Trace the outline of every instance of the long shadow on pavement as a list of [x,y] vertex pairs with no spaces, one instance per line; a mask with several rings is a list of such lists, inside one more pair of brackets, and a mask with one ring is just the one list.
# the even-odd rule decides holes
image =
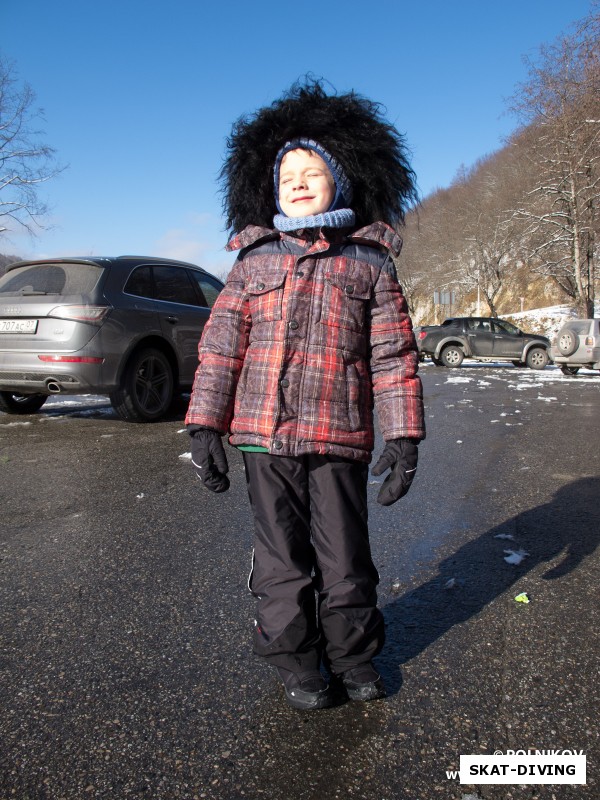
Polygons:
[[[594,552],[600,539],[600,478],[586,477],[560,488],[550,502],[514,516],[466,544],[440,563],[438,573],[435,577],[387,605],[383,610],[386,622],[387,638],[384,650],[377,661],[390,694],[398,692],[402,681],[399,667],[416,656],[456,625],[464,622],[476,614],[540,564],[549,562],[562,555],[562,560],[542,575],[544,580],[553,580],[569,574],[588,556]],[[523,550],[529,553],[518,566],[505,561],[505,549],[514,551]],[[450,580],[456,588],[446,588]]]

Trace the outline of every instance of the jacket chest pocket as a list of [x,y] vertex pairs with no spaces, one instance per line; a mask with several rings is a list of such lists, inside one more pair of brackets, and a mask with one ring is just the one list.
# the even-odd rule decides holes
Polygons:
[[249,299],[249,307],[253,323],[278,321],[282,319],[282,309],[284,285],[286,276],[286,272],[278,272],[254,276],[245,288]]
[[360,276],[355,276],[344,273],[326,273],[324,285],[321,320],[322,324],[354,331],[362,331],[365,325],[368,303],[371,297],[371,286],[369,282]]

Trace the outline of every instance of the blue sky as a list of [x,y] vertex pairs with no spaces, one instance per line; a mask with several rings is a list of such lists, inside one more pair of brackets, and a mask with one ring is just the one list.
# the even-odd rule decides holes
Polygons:
[[307,72],[326,78],[338,91],[354,90],[384,104],[389,118],[407,138],[422,196],[449,184],[460,168],[499,148],[516,123],[507,111],[509,98],[526,75],[523,61],[589,13],[589,0],[480,0],[432,1],[337,0],[298,5],[281,2],[204,2],[200,0],[18,0],[2,0],[0,53],[14,62],[20,78],[30,84],[45,115],[45,138],[68,169],[42,188],[53,211],[47,221],[53,227],[34,238],[16,232],[0,241],[0,251],[29,258],[57,255],[115,255],[131,253],[179,258],[197,263],[218,274],[230,266],[216,180],[231,124],[241,115],[270,102]]

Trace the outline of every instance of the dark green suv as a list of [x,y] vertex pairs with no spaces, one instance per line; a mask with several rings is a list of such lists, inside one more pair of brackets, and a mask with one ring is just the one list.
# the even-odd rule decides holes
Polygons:
[[496,318],[483,317],[447,318],[441,325],[420,327],[415,329],[418,350],[421,357],[429,355],[437,366],[459,367],[465,358],[486,362],[497,361],[510,361],[516,366],[525,366],[535,369],[544,369],[549,362],[550,340],[544,336],[524,332],[508,321]]

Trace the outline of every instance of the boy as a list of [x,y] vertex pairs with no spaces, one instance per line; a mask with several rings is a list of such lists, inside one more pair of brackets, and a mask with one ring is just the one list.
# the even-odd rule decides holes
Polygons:
[[[186,421],[192,440],[192,460],[205,487],[218,493],[230,487],[221,435],[243,452],[249,496],[255,524],[253,569],[249,585],[258,602],[253,649],[278,669],[289,705],[305,710],[332,706],[341,687],[350,700],[371,700],[385,695],[384,685],[372,662],[384,643],[384,621],[376,605],[377,571],[371,559],[367,522],[367,475],[374,442],[373,402],[386,445],[373,474],[391,469],[378,495],[379,502],[388,506],[408,491],[416,470],[418,442],[425,437],[421,384],[417,374],[417,354],[412,328],[392,259],[402,242],[391,226],[403,220],[405,205],[417,196],[400,135],[382,119],[377,105],[354,94],[327,96],[318,82],[294,88],[280,100],[235,124],[222,174],[229,228],[237,232],[227,247],[241,252],[207,323],[199,347],[199,363]],[[333,678],[329,685],[320,670],[322,661]]]

